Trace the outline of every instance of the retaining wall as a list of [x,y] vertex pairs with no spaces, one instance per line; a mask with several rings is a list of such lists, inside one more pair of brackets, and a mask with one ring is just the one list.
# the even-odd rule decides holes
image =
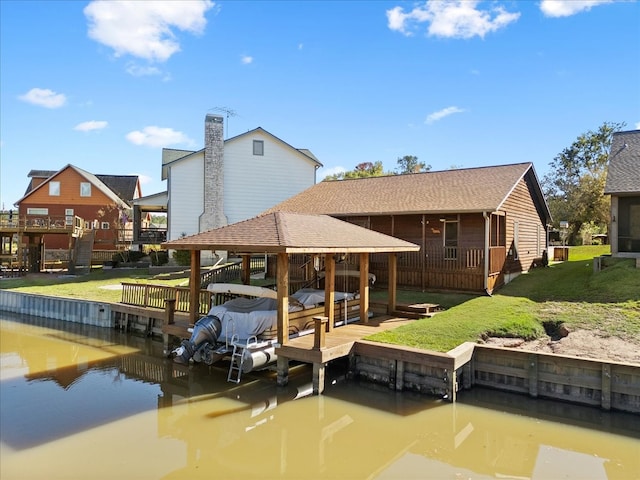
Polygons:
[[468,342],[445,354],[404,348],[382,344],[375,346],[370,342],[358,342],[355,347],[351,367],[352,374],[376,383],[388,385],[390,389],[416,391],[442,396],[454,402],[458,390],[471,388],[475,385],[551,399],[635,413],[640,413],[640,366],[632,364],[589,359],[497,347],[489,347]]
[[111,311],[111,304],[106,302],[95,302],[16,292],[0,289],[0,310],[20,314],[37,316],[102,327],[115,327]]

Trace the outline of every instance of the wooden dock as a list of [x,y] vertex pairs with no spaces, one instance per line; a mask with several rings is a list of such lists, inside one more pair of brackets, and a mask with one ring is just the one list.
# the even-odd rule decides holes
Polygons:
[[311,334],[289,339],[288,343],[277,348],[276,354],[292,360],[308,363],[324,363],[349,355],[354,347],[355,342],[375,333],[399,327],[415,321],[410,319],[385,315],[370,318],[367,324],[357,322],[335,328],[330,332],[325,333],[324,347],[316,348],[316,334]]

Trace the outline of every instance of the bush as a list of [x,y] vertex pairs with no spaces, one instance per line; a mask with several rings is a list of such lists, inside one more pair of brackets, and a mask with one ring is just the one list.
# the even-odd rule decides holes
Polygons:
[[133,250],[124,250],[117,253],[112,256],[112,260],[116,266],[119,263],[131,263],[136,262],[140,260],[145,256],[144,252],[137,251]]
[[157,266],[163,265],[167,264],[169,259],[168,252],[165,250],[158,251],[150,251],[149,255],[152,265]]
[[173,251],[173,257],[177,264],[181,266],[189,266],[190,264],[191,258],[191,254],[189,250],[177,250]]

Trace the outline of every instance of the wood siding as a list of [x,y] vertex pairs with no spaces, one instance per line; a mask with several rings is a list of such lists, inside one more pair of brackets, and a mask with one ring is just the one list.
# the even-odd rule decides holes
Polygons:
[[[267,209],[301,192],[315,183],[315,164],[308,157],[261,132],[257,131],[249,135],[244,135],[225,144],[224,161],[224,212],[230,224],[256,216]],[[263,155],[253,155],[253,140],[263,141]]]
[[[532,194],[524,179],[522,179],[500,209],[506,213],[506,235],[507,257],[504,273],[516,273],[529,271],[535,259],[540,259],[546,247],[546,228],[542,221],[533,201]],[[513,237],[516,223],[518,231],[517,240]]]
[[[75,215],[90,223],[97,221],[99,227],[96,231],[94,248],[110,250],[116,248],[117,230],[116,226],[119,216],[117,205],[95,185],[91,185],[91,196],[84,197],[80,195],[80,184],[89,181],[74,169],[69,167],[63,170],[43,184],[19,203],[19,215],[33,221],[37,221],[45,217],[64,218],[67,209],[73,209]],[[65,234],[48,234],[43,237],[46,249],[69,249],[69,236]],[[60,196],[49,196],[49,181],[60,181]],[[31,208],[48,208],[48,215],[28,215],[27,211]],[[109,229],[101,229],[103,221],[109,223]]]

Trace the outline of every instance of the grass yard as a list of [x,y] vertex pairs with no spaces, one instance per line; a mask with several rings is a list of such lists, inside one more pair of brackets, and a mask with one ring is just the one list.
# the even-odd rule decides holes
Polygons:
[[97,268],[87,275],[75,276],[70,276],[53,273],[30,274],[25,277],[4,279],[0,283],[0,289],[10,289],[22,292],[53,296],[75,298],[96,301],[118,303],[121,299],[121,291],[118,287],[122,282],[133,283],[150,283],[174,286],[188,285],[188,278],[169,279],[150,275],[148,269],[119,269],[105,270]]
[[[398,301],[404,303],[432,302],[444,305],[448,309],[432,317],[420,320],[410,325],[372,336],[370,340],[440,351],[447,351],[466,341],[476,341],[485,336],[517,337],[531,340],[546,335],[545,326],[551,329],[564,322],[570,329],[595,330],[599,333],[637,342],[640,337],[640,269],[635,268],[635,261],[606,258],[606,268],[597,273],[593,273],[593,257],[609,253],[609,246],[586,246],[582,247],[571,247],[568,262],[552,263],[549,267],[536,269],[519,277],[501,289],[493,296],[472,296],[410,292],[401,292]],[[375,292],[378,299],[384,296]]]

